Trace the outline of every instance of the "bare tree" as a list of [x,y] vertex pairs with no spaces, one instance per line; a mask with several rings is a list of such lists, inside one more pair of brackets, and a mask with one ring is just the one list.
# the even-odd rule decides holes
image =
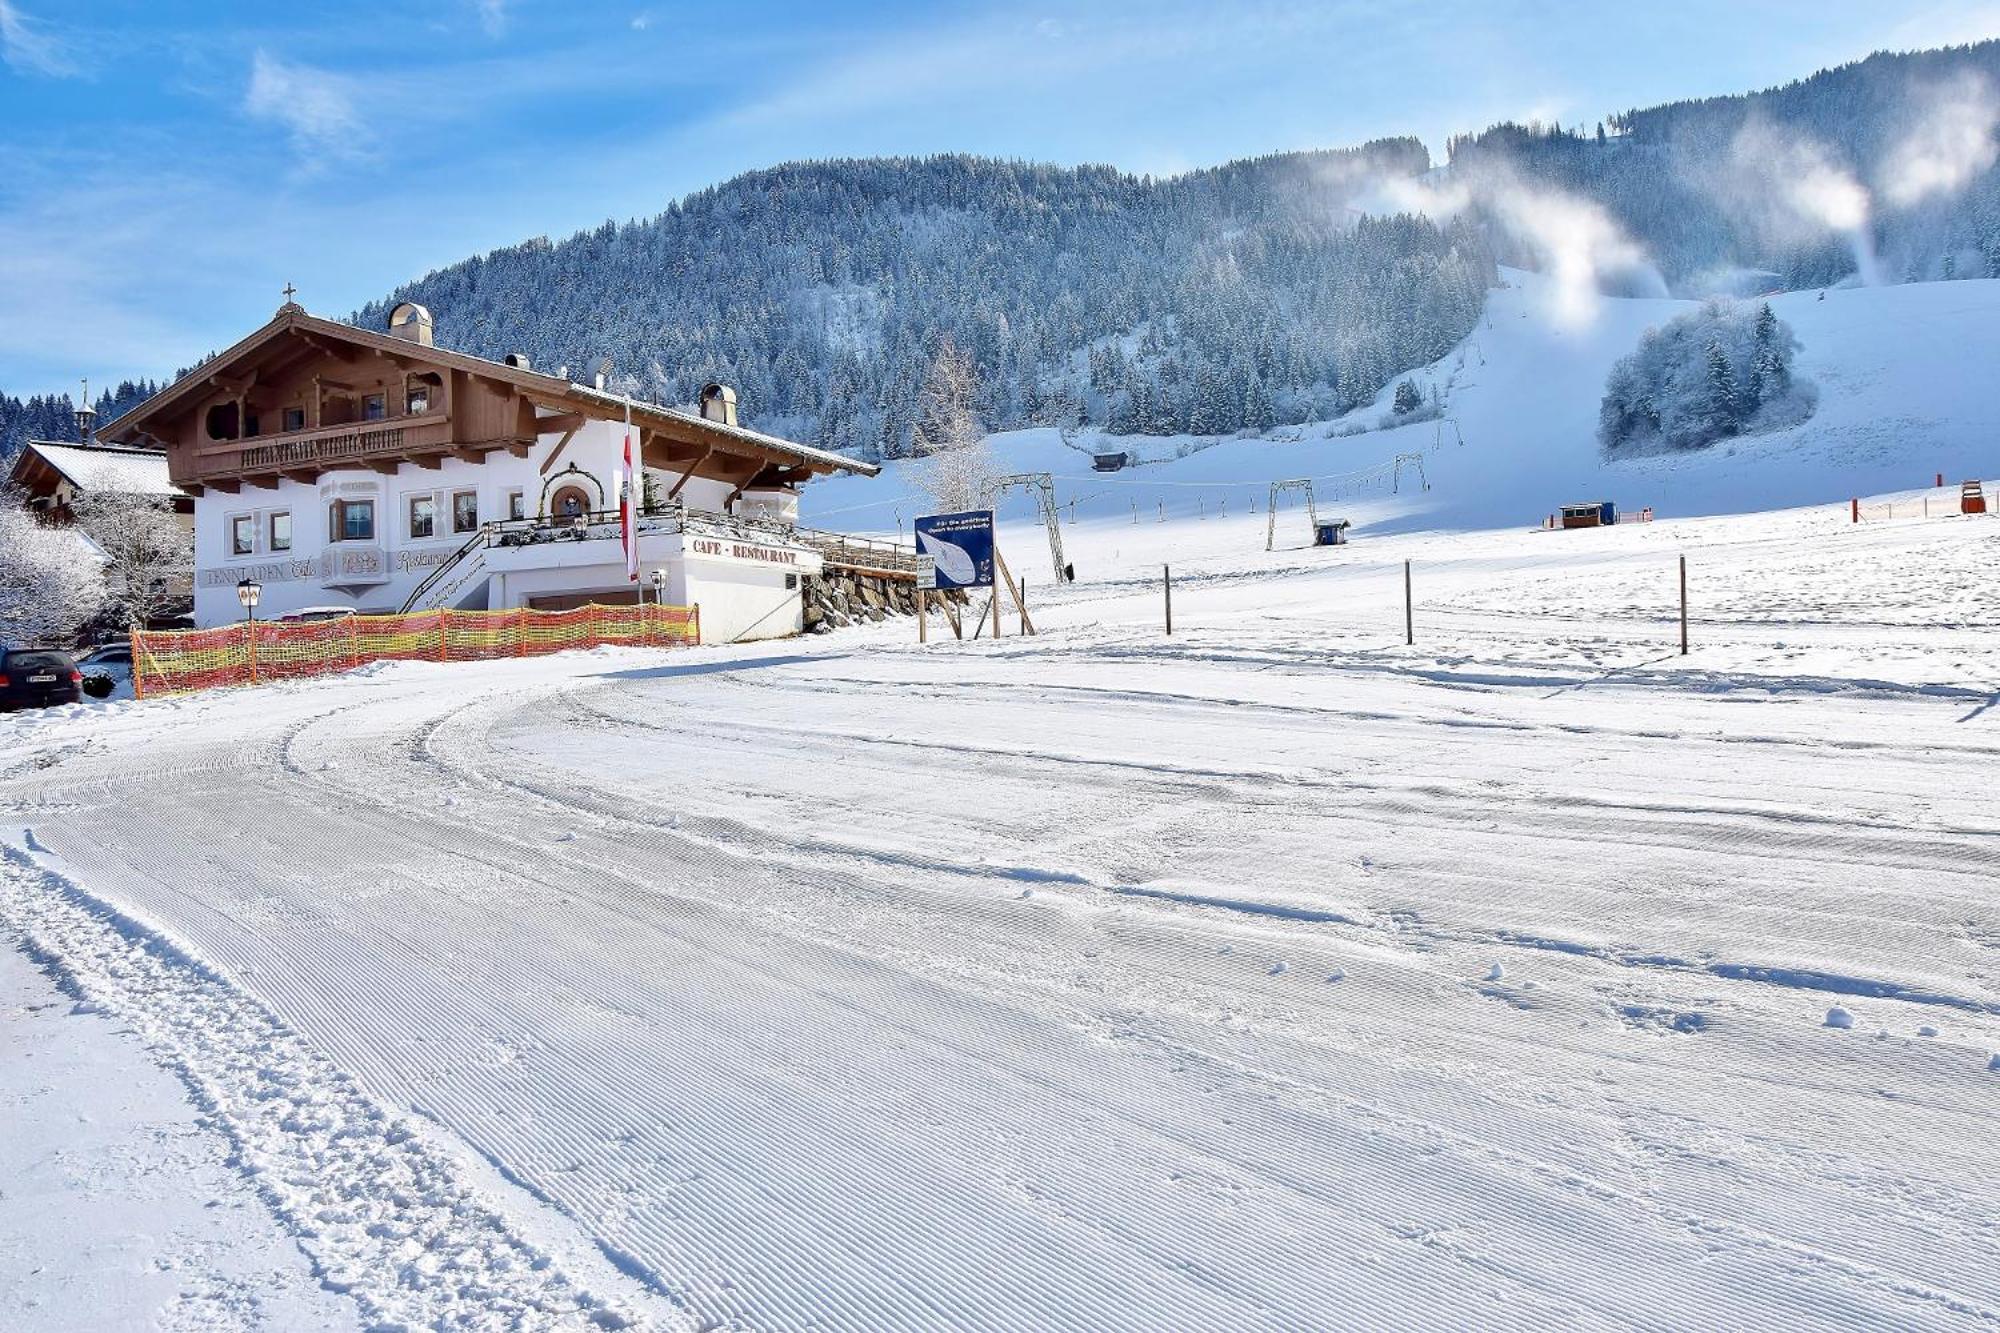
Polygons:
[[98,491],[81,493],[71,505],[79,523],[109,560],[104,575],[107,612],[113,612],[121,623],[145,626],[183,609],[190,599],[194,573],[192,536],[166,497]]
[[104,560],[79,533],[67,528],[42,524],[26,510],[20,495],[0,491],[0,643],[11,645],[68,643],[101,608],[104,598]]
[[927,493],[941,512],[978,508],[997,470],[973,404],[978,392],[977,374],[970,359],[949,337],[941,345],[928,370],[920,399],[920,412],[914,437],[921,456],[913,470],[915,483]]

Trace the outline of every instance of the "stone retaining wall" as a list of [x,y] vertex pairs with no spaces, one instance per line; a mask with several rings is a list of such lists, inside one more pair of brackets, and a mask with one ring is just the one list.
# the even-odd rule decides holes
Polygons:
[[[914,580],[862,573],[829,565],[821,576],[808,576],[802,589],[804,622],[808,633],[823,633],[858,623],[878,622],[892,615],[913,615],[915,610]],[[931,599],[949,598],[963,606],[967,597],[962,590],[931,592]]]

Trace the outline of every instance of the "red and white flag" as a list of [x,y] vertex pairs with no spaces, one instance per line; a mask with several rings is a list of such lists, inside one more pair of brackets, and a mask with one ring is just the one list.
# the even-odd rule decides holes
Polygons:
[[628,580],[635,583],[639,580],[638,535],[635,528],[635,510],[637,487],[629,401],[626,406],[626,428],[620,490],[620,513]]

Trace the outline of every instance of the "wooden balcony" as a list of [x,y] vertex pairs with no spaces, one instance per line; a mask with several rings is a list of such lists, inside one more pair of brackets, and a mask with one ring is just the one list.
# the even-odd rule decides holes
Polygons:
[[172,469],[171,479],[178,485],[229,489],[232,484],[268,484],[282,477],[303,479],[334,468],[367,467],[390,470],[403,461],[431,462],[457,449],[451,418],[440,414],[378,421],[359,422],[205,445],[195,450],[185,469]]

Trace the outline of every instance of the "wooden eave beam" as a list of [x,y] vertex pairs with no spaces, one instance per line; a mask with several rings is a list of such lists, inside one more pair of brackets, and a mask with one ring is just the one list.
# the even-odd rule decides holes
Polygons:
[[706,461],[713,451],[712,447],[702,452],[689,462],[688,467],[682,473],[668,493],[666,499],[671,501],[676,498],[702,462]]
[[404,460],[400,458],[370,460],[366,465],[371,470],[384,475],[392,476],[396,474]]
[[362,354],[360,349],[329,339],[323,338],[311,332],[295,328],[290,331],[305,344],[321,354],[342,362],[352,363]]
[[567,430],[562,436],[554,448],[540,466],[539,472],[545,476],[550,472],[553,466],[577,432],[578,427]]

